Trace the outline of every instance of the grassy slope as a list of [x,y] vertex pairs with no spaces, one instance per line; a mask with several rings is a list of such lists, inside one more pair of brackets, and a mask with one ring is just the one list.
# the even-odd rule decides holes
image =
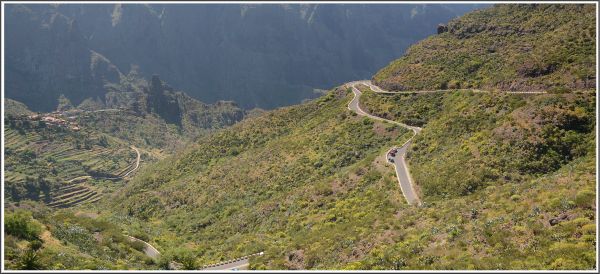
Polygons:
[[[291,143],[286,147],[290,156],[280,155],[285,146],[250,146],[258,137],[258,144],[282,126],[272,123],[259,123],[251,130],[264,132],[249,136],[243,125],[230,134],[214,135],[204,140],[196,150],[168,161],[169,165],[141,177],[126,202],[128,213],[139,218],[148,218],[160,227],[170,227],[170,233],[155,234],[157,244],[168,250],[176,237],[184,237],[199,262],[209,262],[235,255],[266,250],[268,255],[252,261],[252,268],[451,269],[471,268],[478,269],[591,269],[595,264],[594,186],[595,96],[588,94],[556,94],[533,96],[450,92],[446,94],[377,97],[367,93],[363,104],[372,112],[408,123],[424,125],[424,131],[416,138],[409,155],[411,171],[424,196],[427,207],[420,209],[403,206],[391,171],[369,158],[354,164],[351,171],[317,180],[336,188],[337,182],[359,182],[344,193],[328,199],[320,199],[318,184],[299,179],[294,171],[319,167],[311,158],[292,170],[272,167],[282,159],[303,155]],[[377,82],[390,89],[431,89],[469,87],[511,89],[550,89],[554,87],[585,89],[594,85],[593,17],[588,6],[502,6],[470,14],[449,24],[451,32],[436,36],[414,46],[407,54],[374,77]],[[320,128],[310,142],[317,145],[329,131]],[[227,154],[250,160],[252,168],[246,167],[245,161],[237,161]],[[271,120],[279,121],[283,112],[273,112]],[[297,184],[277,184],[282,177]],[[334,148],[341,139],[322,144]],[[559,219],[559,225],[549,225],[552,218]],[[345,105],[338,102],[337,111],[344,111]],[[317,118],[329,112],[329,108],[323,108]],[[307,119],[315,114],[304,109]],[[301,124],[284,122],[296,129]]]
[[[525,96],[447,93],[440,99],[425,94],[423,104],[431,100],[443,102],[443,111],[426,115],[424,130],[416,139],[409,159],[413,175],[425,194],[426,208],[406,207],[390,167],[382,165],[383,158],[374,158],[391,145],[387,142],[379,142],[347,168],[334,169],[332,174],[322,170],[334,164],[317,160],[340,157],[330,153],[342,150],[351,135],[370,143],[376,140],[359,119],[350,129],[344,125],[356,119],[350,116],[342,119],[349,97],[325,103],[313,103],[278,111],[245,122],[202,140],[195,149],[156,165],[138,178],[121,198],[132,225],[151,224],[146,229],[151,241],[167,254],[181,246],[193,253],[199,264],[264,250],[268,255],[252,260],[252,268],[261,268],[436,269],[526,269],[590,269],[594,264],[594,178],[593,128],[594,98],[587,95],[563,95]],[[585,142],[567,142],[573,154],[566,160],[542,162],[543,171],[521,173],[519,167],[507,162],[485,162],[504,158],[519,159],[514,150],[492,150],[482,159],[477,160],[469,148],[473,143],[487,149],[493,148],[491,133],[510,125],[519,135],[524,129],[529,134],[524,140],[553,140],[560,143],[565,136],[577,137]],[[479,176],[478,170],[488,168],[489,164],[496,164],[507,177],[466,180],[464,175]],[[527,115],[534,116],[535,125],[524,123],[512,116]],[[465,182],[483,182],[463,193]],[[550,130],[551,135],[539,135],[534,126]],[[554,153],[542,148],[540,156],[552,159]],[[559,225],[551,226],[548,221],[553,218],[561,219]],[[460,158],[449,157],[448,151],[460,153]],[[418,107],[420,98],[412,98],[411,105]],[[514,136],[504,136],[507,142],[515,142]],[[550,112],[556,120],[543,120]],[[542,104],[548,105],[541,110],[535,107]],[[514,147],[528,147],[527,142]],[[552,150],[554,143],[545,144]]]
[[123,111],[110,111],[106,112],[87,113],[78,116],[77,122],[83,126],[96,129],[99,131],[117,138],[139,147],[152,151],[154,155],[163,158],[165,154],[172,151],[182,146],[189,141],[189,136],[183,133],[177,125],[172,124],[168,124],[162,119],[154,115],[139,116]]
[[[402,122],[423,126],[423,131],[416,137],[408,156],[412,174],[423,193],[426,208],[419,211],[403,211],[402,231],[394,242],[374,249],[367,258],[349,265],[351,269],[591,269],[595,266],[595,175],[596,94],[552,94],[531,96],[500,94],[487,94],[450,91],[446,93],[410,95],[379,95],[366,91],[361,104],[370,112]],[[543,90],[586,89],[595,86],[594,6],[573,6],[543,5],[531,6],[501,5],[486,10],[468,14],[449,23],[450,32],[431,37],[413,46],[407,53],[374,76],[374,80],[385,88],[399,90],[478,87],[488,89]],[[550,219],[559,219],[559,224],[551,226]]]
[[[385,244],[372,250],[367,258],[348,265],[347,269],[589,269],[594,269],[596,260],[595,191],[595,153],[576,160],[557,171],[529,180],[490,186],[465,197],[442,199],[429,199],[427,207],[417,210],[401,210],[398,233],[389,244]],[[548,220],[566,218],[557,225],[551,226]]]
[[94,219],[97,214],[66,211],[57,212],[30,202],[23,202],[20,209],[7,208],[5,217],[7,221],[17,215],[24,215],[29,225],[38,227],[38,233],[30,233],[32,237],[24,237],[20,235],[16,235],[9,230],[4,238],[5,256],[5,268],[10,269],[32,269],[30,263],[29,267],[24,267],[24,256],[34,242],[41,242],[41,248],[35,251],[36,257],[35,263],[37,269],[56,270],[82,270],[89,269],[93,270],[114,269],[124,270],[131,269],[151,269],[156,268],[155,262],[143,253],[143,247],[127,239],[120,228],[114,224],[101,219]]
[[377,84],[391,90],[414,90],[477,87],[475,88],[510,90],[593,89],[595,85],[595,28],[596,22],[594,5],[560,5],[540,4],[538,5],[497,5],[491,8],[467,14],[448,23],[448,32],[432,36],[410,47],[404,56],[379,71],[373,78]]
[[413,167],[413,175],[426,196],[452,196],[468,194],[481,187],[499,182],[526,180],[531,177],[555,171],[567,162],[586,155],[590,149],[594,147],[595,133],[595,94],[583,94],[511,95],[458,92],[412,95],[379,95],[366,91],[362,103],[368,111],[400,122],[420,124],[424,127],[423,133],[416,137],[408,157]]
[[[134,180],[117,200],[124,205],[123,213],[147,220],[153,227],[148,228],[152,241],[167,252],[181,246],[194,251],[200,264],[265,250],[267,260],[255,266],[270,268],[317,268],[345,264],[363,256],[372,246],[385,240],[391,228],[386,220],[393,219],[396,209],[406,207],[391,168],[383,166],[383,154],[391,145],[400,143],[412,134],[393,126],[376,123],[350,114],[346,107],[351,95],[346,91],[338,90],[314,102],[278,110],[242,122],[230,128],[199,140],[196,147],[181,155],[175,156],[147,169]],[[284,260],[293,251],[305,252],[297,262]],[[362,246],[360,251],[352,250],[355,244]]]
[[[395,269],[592,269],[595,264],[595,131],[595,94],[554,94],[530,96],[455,92],[413,95],[381,95],[365,92],[362,103],[366,110],[401,122],[422,124],[423,130],[416,138],[407,158],[413,175],[423,194],[427,207],[418,212],[405,211],[401,237],[393,243],[378,248],[370,253],[369,258],[350,265],[352,269],[390,268]],[[549,224],[551,218],[563,218],[556,227]]]

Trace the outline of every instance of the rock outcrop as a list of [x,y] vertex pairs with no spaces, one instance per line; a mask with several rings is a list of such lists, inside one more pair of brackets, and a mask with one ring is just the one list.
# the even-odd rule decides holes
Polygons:
[[447,26],[443,24],[439,24],[437,27],[437,34],[440,34],[448,31],[448,27]]

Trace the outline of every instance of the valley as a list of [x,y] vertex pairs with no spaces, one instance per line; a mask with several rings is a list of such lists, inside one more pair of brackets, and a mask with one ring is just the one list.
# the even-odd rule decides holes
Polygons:
[[[406,48],[405,53],[374,73],[371,79],[332,84],[326,92],[297,104],[265,110],[243,108],[294,101],[299,91],[274,80],[262,63],[250,73],[224,72],[220,65],[205,75],[226,74],[234,91],[214,83],[193,86],[176,75],[190,75],[199,65],[189,63],[202,53],[186,58],[156,48],[157,61],[144,61],[144,68],[132,65],[157,45],[175,45],[174,33],[159,34],[172,40],[145,45],[130,57],[105,44],[110,37],[131,32],[125,23],[141,17],[164,30],[191,32],[171,16],[177,9],[165,5],[70,8],[66,6],[13,7],[12,23],[26,20],[33,33],[70,35],[75,61],[64,68],[87,89],[80,92],[72,86],[64,93],[44,92],[35,85],[16,84],[44,72],[48,67],[22,74],[29,67],[15,54],[12,61],[11,99],[4,98],[3,137],[4,267],[9,270],[523,270],[595,270],[597,266],[597,120],[595,12],[593,4],[497,4],[450,19],[442,6],[414,12],[415,20],[424,20],[418,12],[441,14],[437,33]],[[320,6],[309,5],[252,10],[241,13],[242,18],[257,20],[257,13],[269,18],[275,14],[315,14],[314,28],[337,28],[318,14],[338,15],[338,8],[319,12]],[[162,64],[161,74],[178,62],[182,64],[164,77],[193,90],[178,90],[156,75],[142,76]],[[322,60],[330,63],[311,72],[317,74],[332,66],[369,65],[360,58],[336,62],[334,57]],[[211,92],[235,96],[235,101],[219,101]],[[255,56],[262,56],[261,43],[253,42]],[[106,51],[117,64],[89,48]],[[291,17],[288,25],[307,32]],[[98,27],[81,17],[86,15],[97,19]],[[346,13],[344,21],[366,16]],[[147,42],[159,37],[153,32],[146,32]],[[189,94],[205,94],[208,104]],[[345,11],[365,11],[364,7],[347,7]],[[50,89],[65,83],[48,81]],[[120,72],[126,64],[132,67],[128,74]],[[266,83],[273,83],[269,89],[256,91]],[[82,19],[81,31],[72,18]],[[221,40],[224,47],[238,40]],[[50,31],[68,26],[66,33]],[[41,20],[47,29],[36,29]],[[94,29],[100,37],[87,36]],[[285,91],[296,95],[277,97]],[[42,18],[55,13],[50,22]],[[83,63],[84,70],[71,70]],[[50,67],[57,64],[45,57]],[[344,75],[364,75],[356,71]],[[86,60],[92,55],[92,67]]]

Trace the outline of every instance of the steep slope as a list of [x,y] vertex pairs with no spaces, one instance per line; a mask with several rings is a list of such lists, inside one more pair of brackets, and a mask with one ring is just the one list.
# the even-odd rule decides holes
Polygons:
[[[348,237],[367,238],[363,244],[369,246],[383,239],[375,237],[382,231],[372,229],[379,218],[393,218],[394,208],[403,207],[404,199],[398,189],[392,170],[387,170],[382,156],[390,145],[402,142],[412,134],[394,125],[374,124],[371,120],[353,115],[346,107],[352,95],[343,89],[339,89],[318,100],[301,105],[278,110],[245,120],[230,128],[199,139],[195,147],[146,169],[128,185],[127,190],[115,198],[123,207],[113,208],[134,222],[150,224],[147,229],[152,242],[171,253],[181,246],[194,252],[198,264],[217,262],[221,260],[267,250],[280,261],[280,252],[287,253],[302,241],[314,241],[322,246],[334,239],[341,240]],[[321,256],[328,256],[329,263],[340,260],[337,253],[328,254],[332,249],[342,248],[351,253],[348,246],[342,247],[339,242],[335,246],[313,249]],[[288,268],[325,266],[317,261],[305,266],[279,261],[271,266]]]
[[94,97],[104,94],[105,85],[109,83],[118,83],[122,76],[120,71],[107,59],[100,54],[90,49],[86,40],[82,35],[75,21],[61,14],[37,12],[24,5],[8,5],[5,19],[6,41],[5,55],[6,97],[25,103],[29,108],[35,111],[50,111],[55,109],[57,100],[62,93],[76,105],[88,97]]
[[[417,183],[422,189],[425,197],[467,195],[494,182],[515,182],[527,180],[531,177],[552,172],[574,159],[587,155],[595,140],[595,96],[591,94],[559,94],[531,95],[480,93],[453,91],[435,94],[401,95],[379,95],[366,91],[363,97],[364,108],[371,113],[404,123],[421,125],[423,129],[420,135],[416,137],[409,156]],[[432,159],[447,159],[443,161],[432,161]]]
[[11,99],[5,98],[4,101],[4,106],[5,116],[10,116],[30,115],[35,114],[31,111],[22,103]]
[[[4,136],[5,155],[4,169],[5,205],[26,200],[40,201],[52,207],[69,207],[96,201],[101,198],[103,192],[119,186],[117,182],[123,180],[126,173],[133,169],[136,162],[136,152],[126,144],[119,140],[98,132],[94,129],[82,127],[73,122],[61,118],[55,115],[43,115],[17,116],[9,114],[4,119],[5,123]],[[143,155],[144,159],[148,159],[147,155]]]
[[[437,25],[474,8],[479,5],[250,5],[239,5],[89,4],[61,4],[57,5],[7,5],[7,58],[11,58],[7,64],[9,87],[16,89],[6,94],[10,97],[23,102],[35,110],[49,111],[48,107],[41,109],[43,101],[53,103],[61,91],[76,104],[88,97],[104,96],[96,82],[88,84],[90,57],[86,51],[92,50],[104,56],[126,75],[133,65],[138,65],[141,74],[147,78],[154,74],[159,74],[177,89],[185,91],[194,98],[210,103],[220,100],[235,100],[245,108],[270,108],[297,103],[321,95],[313,89],[327,89],[349,80],[366,78],[405,50],[412,43],[434,33]],[[48,29],[44,27],[48,18],[56,18],[57,22]],[[85,94],[75,94],[75,82]],[[29,98],[29,94],[44,95]],[[68,68],[61,67],[63,62]]]
[[[383,154],[390,146],[410,137],[406,132],[394,142],[380,140],[389,131],[382,127],[372,136],[365,134],[370,120],[356,123],[345,108],[352,95],[336,90],[323,98],[299,106],[276,111],[243,122],[232,128],[198,140],[197,147],[146,170],[117,200],[126,207],[119,213],[133,218],[131,224],[152,223],[150,239],[168,252],[181,251],[174,246],[182,246],[201,264],[265,250],[265,255],[250,260],[250,267],[256,269],[526,269],[593,269],[595,265],[595,112],[595,93],[531,95],[456,91],[444,93],[408,95],[387,95],[365,94],[364,109],[397,121],[421,125],[423,129],[415,138],[408,155],[408,162],[424,203],[423,207],[410,207],[403,201],[392,170],[384,164]],[[527,18],[534,18],[543,7],[527,6],[518,9]],[[505,5],[485,11],[493,17],[484,20],[501,20]],[[579,7],[558,6],[551,9],[569,14]],[[584,62],[576,65],[585,70],[592,69],[595,64]],[[451,66],[439,72],[442,78],[452,75]],[[567,68],[573,63],[561,59],[556,67]],[[542,16],[540,24],[555,21],[553,16]],[[343,153],[351,150],[360,152],[357,159]],[[432,59],[443,57],[447,53],[440,51]],[[338,159],[349,159],[337,165]],[[512,47],[515,40],[506,40]],[[544,29],[537,25],[536,33]]]
[[[5,223],[4,248],[4,268],[11,270],[62,270],[66,269],[77,270],[103,270],[156,269],[156,262],[145,255],[143,251],[144,246],[134,241],[130,241],[128,237],[124,235],[122,230],[112,222],[96,218],[96,214],[89,212],[79,212],[75,213],[67,211],[56,212],[32,203],[22,203],[21,208],[6,208],[4,216]],[[133,234],[140,238],[144,236],[140,234]]]
[[[352,97],[350,89],[336,88],[323,97],[299,105],[256,114],[230,127],[201,136],[186,149],[152,165],[146,165],[127,186],[96,205],[90,218],[75,218],[69,214],[50,215],[34,208],[34,219],[44,221],[53,235],[67,243],[67,259],[50,252],[44,259],[56,266],[58,261],[65,260],[61,268],[168,268],[171,261],[178,261],[188,269],[262,251],[265,255],[249,259],[250,269],[451,269],[569,269],[594,270],[596,266],[596,122],[596,93],[552,93],[537,95],[452,91],[428,94],[383,95],[364,90],[361,108],[375,115],[423,128],[415,138],[407,159],[424,204],[419,207],[406,205],[394,174],[384,156],[390,146],[403,143],[414,134],[394,125],[380,123],[354,115],[346,108]],[[134,113],[156,112],[176,123],[184,120],[180,111],[171,111],[179,97],[157,79],[142,85],[121,84],[107,103],[126,106]],[[529,5],[520,7],[512,13],[538,20],[531,35],[542,31],[555,20],[584,7],[557,5]],[[10,252],[7,258],[10,266],[20,266],[19,252],[34,241],[19,232],[37,229],[11,230],[5,240]],[[125,242],[119,231],[135,234],[158,248],[162,255],[157,262],[143,259],[140,252]],[[487,18],[477,18],[472,23],[504,20],[507,6],[499,5],[486,11]],[[584,71],[593,71],[595,62],[574,62],[558,58],[557,68],[577,66]],[[452,65],[443,65],[438,79],[454,79]],[[428,58],[442,60],[450,52],[438,51]],[[557,14],[540,16],[540,10],[554,10]],[[560,41],[549,39],[548,49],[555,48]],[[507,39],[507,47],[512,47],[521,40]],[[402,72],[404,64],[401,58],[394,68]],[[511,29],[521,29],[520,24],[512,23]],[[153,100],[152,96],[165,96],[163,100]],[[591,47],[584,38],[582,48]],[[82,258],[85,266],[73,261]],[[492,58],[492,51],[481,57]],[[558,74],[547,74],[562,81]],[[578,32],[573,27],[565,32]]]
[[[373,133],[369,120],[354,120],[345,107],[352,97],[339,91],[315,102],[270,113],[264,116],[244,121],[232,128],[199,140],[197,147],[145,170],[117,200],[123,207],[117,218],[131,218],[127,227],[145,224],[150,241],[164,250],[165,258],[170,258],[179,252],[188,252],[198,265],[261,251],[266,255],[250,259],[252,269],[310,269],[337,268],[360,269],[523,269],[591,269],[594,265],[594,179],[594,98],[581,95],[546,95],[535,97],[516,95],[448,94],[442,100],[451,105],[463,101],[458,107],[449,107],[438,118],[433,114],[416,139],[408,161],[417,183],[422,188],[424,207],[409,207],[402,197],[393,172],[385,163],[383,155],[392,144],[401,143],[413,134],[406,133],[394,142],[385,141],[386,127],[376,126]],[[515,135],[499,137],[505,127],[513,127]],[[521,115],[535,115],[528,123],[515,118]],[[552,112],[557,120],[541,118]],[[564,109],[574,106],[574,113]]]
[[594,5],[558,5],[550,4],[528,5],[506,5],[500,4],[491,8],[473,12],[449,22],[446,29],[442,28],[440,34],[432,36],[412,46],[405,55],[379,71],[373,78],[375,83],[389,90],[421,90],[471,88],[518,91],[535,90],[553,90],[557,91],[593,89],[596,85],[595,56],[596,51],[595,40],[596,13]]
[[149,83],[134,72],[130,72],[119,84],[110,86],[104,100],[99,99],[83,101],[76,109],[65,112],[65,115],[74,117],[79,124],[105,133],[139,146],[151,149],[159,149],[168,153],[183,145],[197,136],[217,129],[229,126],[243,119],[245,115],[244,111],[238,107],[236,103],[228,101],[219,101],[213,104],[206,104],[192,98],[183,92],[175,90],[154,74]]

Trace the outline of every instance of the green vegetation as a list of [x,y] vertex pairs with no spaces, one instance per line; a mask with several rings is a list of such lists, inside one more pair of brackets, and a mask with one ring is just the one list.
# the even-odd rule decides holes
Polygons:
[[244,118],[245,112],[238,107],[236,103],[228,101],[219,101],[213,104],[206,104],[189,97],[186,93],[176,91],[154,75],[150,84],[133,71],[121,80],[120,84],[111,85],[104,101],[85,100],[77,109],[67,112],[66,115],[73,115],[78,123],[88,128],[94,128],[102,132],[148,150],[152,150],[155,156],[160,157],[173,152],[195,138],[215,130],[229,126]]
[[591,4],[573,5],[540,4],[536,5],[512,5],[498,4],[493,7],[470,13],[449,22],[447,32],[432,36],[410,47],[404,56],[379,71],[373,78],[378,85],[390,90],[418,90],[474,88],[524,91],[529,90],[575,90],[594,89],[596,83],[595,74],[596,38],[595,33],[596,19],[595,6]]
[[[413,47],[408,54],[374,77],[382,84],[398,89],[450,89],[442,93],[381,95],[364,89],[360,107],[378,116],[423,128],[409,148],[407,162],[424,206],[408,206],[391,165],[386,163],[384,152],[414,136],[412,132],[389,123],[376,122],[346,109],[353,96],[349,89],[336,88],[320,98],[295,106],[255,113],[236,124],[238,108],[228,102],[189,110],[194,103],[153,77],[150,86],[127,78],[108,95],[110,111],[71,110],[67,115],[76,115],[82,130],[52,126],[23,117],[28,112],[12,101],[16,114],[6,117],[6,171],[5,262],[8,269],[166,269],[173,261],[184,269],[196,269],[204,265],[263,251],[265,255],[250,258],[250,269],[445,269],[516,269],[593,270],[596,265],[596,93],[570,93],[571,89],[589,88],[596,53],[590,53],[589,5],[500,5],[451,22],[448,31]],[[125,186],[102,178],[127,173],[135,156],[124,140],[149,149],[160,149],[195,135],[195,142],[159,161],[146,164]],[[549,94],[535,95],[457,91],[464,87],[503,88],[508,83],[517,89],[548,89]],[[160,250],[161,256],[154,261],[143,253],[144,245],[126,238],[126,234],[148,242]],[[525,60],[535,62],[539,68],[517,68]],[[92,110],[102,104],[90,99],[83,106]],[[462,66],[474,60],[481,63],[473,70]],[[562,47],[572,36],[579,36],[570,47]],[[473,47],[480,55],[464,53]],[[414,86],[404,86],[413,76]],[[516,54],[518,47],[532,47]],[[75,207],[83,202],[98,202]]]
[[[426,198],[426,206],[417,210],[402,210],[398,215],[396,235],[387,243],[372,249],[366,258],[347,265],[347,269],[526,269],[566,270],[571,269],[594,269],[596,260],[595,199],[588,196],[585,203],[577,205],[575,201],[585,193],[595,192],[595,153],[590,154],[567,164],[557,171],[534,179],[511,183],[497,184],[475,192],[471,195],[448,199]],[[552,227],[553,218],[558,223]]]
[[7,210],[5,217],[6,236],[4,240],[5,254],[5,265],[7,269],[43,269],[56,270],[69,269],[80,270],[89,269],[93,270],[114,269],[120,270],[133,269],[152,269],[157,267],[156,262],[145,255],[137,242],[130,241],[117,226],[105,220],[100,219],[93,214],[74,214],[70,212],[54,212],[36,203],[27,203],[27,213],[20,210]]
[[[336,249],[343,248],[350,254],[352,249],[341,240],[348,238],[365,239],[366,246],[381,240],[376,237],[379,218],[393,218],[395,208],[405,206],[392,170],[384,166],[383,154],[391,145],[401,143],[411,136],[409,131],[351,115],[345,106],[352,96],[345,90],[339,89],[315,101],[298,106],[281,109],[242,121],[232,127],[199,139],[195,146],[184,153],[165,159],[138,175],[112,203],[122,205],[113,210],[135,218],[131,223],[142,222],[149,224],[151,242],[166,250],[185,247],[195,253],[198,266],[265,250],[269,259],[256,267],[279,268],[310,268],[327,266],[338,260]],[[281,260],[281,255],[310,244],[313,258],[296,266]]]
[[415,140],[408,157],[415,180],[422,190],[424,197],[465,195],[494,182],[513,182],[525,180],[556,170],[569,161],[584,156],[594,148],[595,136],[595,96],[591,94],[517,95],[486,93],[456,92],[410,95],[378,95],[366,90],[361,102],[370,113],[401,122],[423,126],[424,130]]
[[410,125],[422,127],[433,117],[439,117],[440,113],[444,110],[444,99],[448,96],[433,93],[394,95],[384,95],[375,93],[362,84],[359,88],[363,94],[360,101],[361,108],[376,116],[404,123]]
[[8,235],[12,235],[16,237],[28,240],[35,240],[39,238],[41,231],[41,226],[38,224],[31,221],[31,216],[26,213],[28,212],[20,211],[9,215],[5,215],[4,228]]
[[[105,112],[91,112],[82,114],[77,117],[77,122],[83,126],[90,128],[94,128],[106,134],[128,142],[137,146],[154,151],[159,149],[165,152],[159,152],[152,154],[161,157],[165,157],[160,155],[173,151],[182,146],[191,139],[192,134],[188,135],[177,126],[173,124],[169,124],[156,115],[149,115],[141,116],[125,111],[107,111]],[[199,129],[196,134],[201,134]]]
[[14,116],[31,115],[34,113],[28,109],[23,103],[11,99],[5,98],[4,99],[4,106],[5,116]]
[[[114,208],[130,220],[124,227],[151,224],[149,235],[152,243],[171,253],[194,254],[197,266],[264,250],[266,255],[251,259],[252,269],[591,269],[595,266],[594,217],[594,112],[595,95],[587,94],[515,95],[454,92],[440,94],[377,96],[365,93],[366,105],[376,105],[372,100],[378,99],[388,117],[405,122],[415,117],[408,115],[393,116],[395,108],[416,114],[429,104],[441,106],[417,117],[424,122],[423,131],[416,137],[409,156],[409,165],[426,206],[420,208],[408,206],[402,196],[392,169],[384,164],[383,153],[391,146],[409,138],[411,133],[349,114],[345,106],[353,96],[338,90],[311,103],[267,113],[200,139],[195,148],[160,162],[135,179],[117,199],[125,208]],[[379,139],[389,133],[388,128],[392,128],[392,139]]]
[[136,158],[136,154],[129,146],[114,138],[86,129],[76,131],[68,127],[48,124],[42,120],[33,120],[25,116],[14,116],[8,115],[5,119],[5,172],[4,176],[6,198],[12,202],[17,202],[23,199],[38,200],[56,207],[65,207],[97,201],[106,188],[115,186],[114,180],[120,180],[120,176],[131,170]]

